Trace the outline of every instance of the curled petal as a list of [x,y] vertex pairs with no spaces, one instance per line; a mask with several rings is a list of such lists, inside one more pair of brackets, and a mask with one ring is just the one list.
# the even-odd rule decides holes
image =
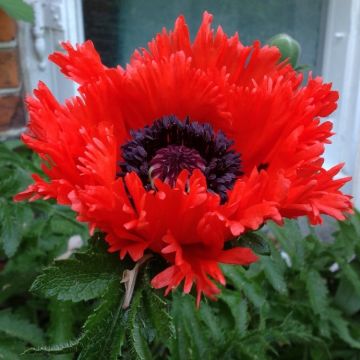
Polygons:
[[166,287],[166,295],[172,289],[177,287],[184,280],[184,292],[189,293],[194,282],[196,285],[198,306],[200,301],[202,293],[213,299],[219,292],[218,288],[211,279],[219,282],[220,284],[225,285],[225,279],[219,266],[220,263],[248,265],[257,260],[256,255],[248,248],[235,248],[228,250],[218,249],[215,244],[208,245],[201,243],[186,245],[181,244],[171,233],[167,233],[166,240],[170,244],[164,249],[167,254],[173,253],[174,260],[174,264],[163,271],[152,279],[152,286],[156,288],[161,288]]
[[74,81],[80,84],[83,84],[87,82],[96,81],[97,78],[103,74],[106,68],[102,63],[99,54],[95,49],[92,41],[89,40],[82,44],[78,44],[75,48],[68,42],[64,42],[61,44],[63,48],[67,53],[56,52],[49,56],[49,59],[59,66],[62,73]]

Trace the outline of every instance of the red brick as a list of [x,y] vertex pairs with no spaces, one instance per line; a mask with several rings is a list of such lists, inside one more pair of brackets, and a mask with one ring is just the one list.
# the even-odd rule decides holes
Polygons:
[[8,129],[22,126],[25,122],[25,118],[23,106],[23,99],[19,96],[9,95],[0,97],[0,130],[3,131]]
[[16,22],[10,17],[1,9],[0,10],[0,41],[3,42],[14,40],[16,36],[16,30],[17,30],[16,26]]
[[18,60],[17,49],[10,50],[0,50],[0,88],[14,88],[18,87],[20,82],[19,75]]

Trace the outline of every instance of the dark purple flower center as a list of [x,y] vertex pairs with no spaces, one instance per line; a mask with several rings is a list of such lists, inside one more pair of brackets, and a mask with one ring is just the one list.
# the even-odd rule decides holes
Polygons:
[[206,164],[204,160],[200,155],[197,150],[181,145],[171,145],[158,150],[150,162],[149,176],[152,180],[158,178],[174,187],[177,177],[182,170],[188,170],[190,174],[195,169],[205,170]]
[[173,187],[177,177],[182,170],[188,170],[190,174],[194,169],[200,169],[206,177],[208,189],[220,195],[223,204],[227,199],[227,191],[232,188],[237,178],[242,175],[240,155],[232,149],[233,141],[229,140],[221,131],[215,132],[210,124],[206,123],[191,122],[188,118],[183,122],[174,116],[165,116],[155,122],[150,126],[146,126],[142,129],[130,132],[132,139],[121,146],[123,160],[120,164],[121,171],[118,176],[124,176],[127,172],[135,171],[138,175],[147,189],[151,189],[154,178],[159,178]]

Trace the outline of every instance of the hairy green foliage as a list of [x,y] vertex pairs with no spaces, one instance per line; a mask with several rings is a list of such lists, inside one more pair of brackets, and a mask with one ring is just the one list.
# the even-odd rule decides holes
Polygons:
[[74,258],[56,261],[54,265],[46,269],[43,274],[38,277],[33,284],[30,290],[47,297],[54,297],[60,300],[69,300],[75,302],[97,298],[102,295],[111,283],[118,281],[121,274],[115,272],[119,267],[120,262],[109,261],[109,256],[102,254],[86,253],[85,254],[77,253]]
[[[65,306],[60,303],[52,303],[32,298],[28,291],[36,276],[58,256],[66,252],[68,239],[72,235],[81,235],[84,240],[87,236],[87,231],[85,226],[77,222],[72,211],[66,208],[46,202],[40,201],[29,203],[14,203],[13,196],[27,186],[31,181],[31,173],[40,173],[37,160],[18,140],[0,144],[0,294],[0,309],[5,309],[0,312],[0,357],[5,359],[20,358],[20,354],[25,350],[27,345],[33,345],[37,346],[48,342],[58,343],[73,338],[73,333],[69,329],[72,323],[82,321],[81,313],[69,325],[70,315],[66,313]],[[63,222],[62,227],[58,226],[59,221]],[[37,359],[42,359],[42,355],[38,355]],[[29,358],[25,355],[22,359]]]
[[101,300],[100,304],[88,318],[83,327],[83,333],[81,337],[80,344],[81,350],[78,357],[79,360],[108,360],[117,359],[119,353],[124,340],[125,332],[124,333],[126,315],[121,307],[121,301],[123,293],[119,283],[110,285],[108,290]]
[[306,284],[306,288],[308,293],[310,304],[314,313],[326,318],[326,313],[328,310],[328,290],[325,281],[318,272],[314,270],[310,270],[310,271],[306,273],[306,278],[305,280]]
[[53,260],[66,252],[69,236],[78,234],[85,238],[86,228],[77,222],[72,212],[57,205],[40,201],[27,204],[13,203],[12,196],[30,182],[29,172],[40,172],[31,154],[15,142],[0,146],[0,219],[0,350],[0,359],[20,359],[20,354],[25,352],[21,359],[156,359],[185,359],[295,359],[357,359],[360,355],[360,218],[358,213],[345,222],[331,223],[325,239],[304,222],[286,221],[283,228],[271,223],[257,232],[247,234],[233,241],[244,246],[250,246],[259,256],[259,261],[246,268],[238,266],[222,266],[227,282],[215,302],[205,299],[196,307],[194,293],[186,295],[179,289],[166,296],[148,286],[155,269],[156,259],[141,268],[130,305],[126,310],[122,308],[125,289],[121,281],[123,270],[135,267],[129,259],[120,262],[117,254],[109,254],[102,236],[97,234],[81,249],[64,260]]
[[143,324],[141,317],[140,308],[142,301],[142,291],[137,291],[134,296],[129,314],[128,320],[129,336],[129,342],[131,345],[134,353],[137,358],[141,360],[148,360],[152,358],[150,349],[146,338],[144,334],[146,330]]

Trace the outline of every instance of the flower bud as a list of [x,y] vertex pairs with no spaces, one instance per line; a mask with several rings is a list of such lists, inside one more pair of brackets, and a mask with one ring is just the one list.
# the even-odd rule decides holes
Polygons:
[[289,59],[289,63],[295,68],[301,53],[301,47],[298,41],[297,41],[289,35],[284,33],[282,33],[272,37],[268,42],[269,45],[275,46],[279,49],[281,53],[281,57],[280,61],[285,61],[283,60]]

